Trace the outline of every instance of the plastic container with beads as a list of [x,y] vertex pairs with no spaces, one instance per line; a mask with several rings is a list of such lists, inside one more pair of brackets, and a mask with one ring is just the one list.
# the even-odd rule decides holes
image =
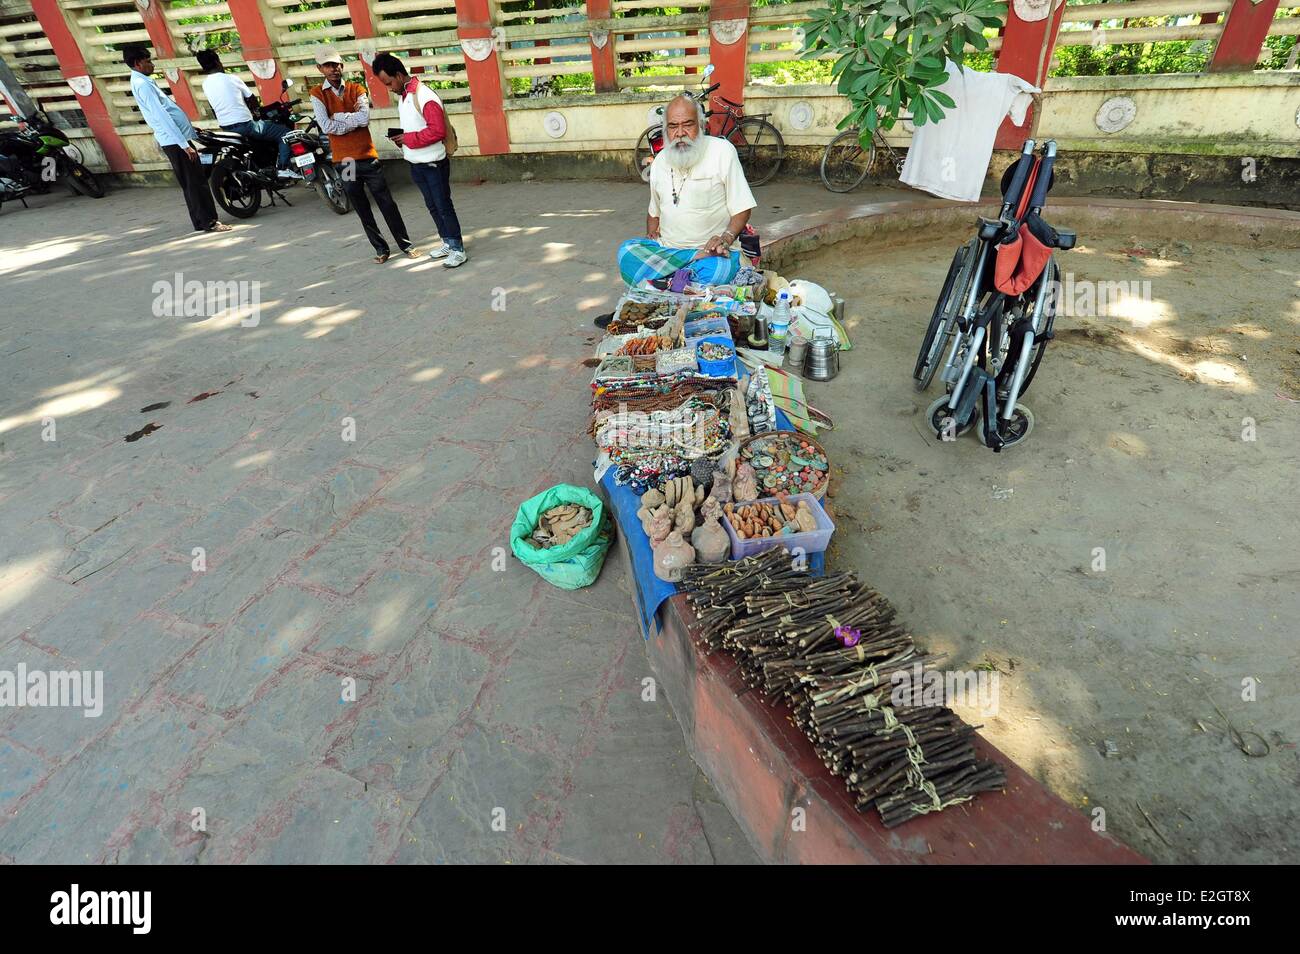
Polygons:
[[[712,335],[701,339],[695,343],[696,354],[700,373],[712,377],[733,377],[735,373],[735,353],[733,344],[729,336]],[[705,346],[716,346],[717,351],[725,351],[725,356],[711,359],[705,357],[705,352],[712,349]]]

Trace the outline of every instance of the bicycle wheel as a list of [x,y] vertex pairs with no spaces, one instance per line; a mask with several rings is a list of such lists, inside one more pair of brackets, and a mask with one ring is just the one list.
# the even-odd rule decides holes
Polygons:
[[917,390],[922,391],[928,387],[931,381],[953,332],[956,316],[968,292],[976,256],[973,240],[957,250],[948,271],[943,288],[934,308],[913,372],[914,383]]
[[747,180],[751,187],[764,184],[778,173],[784,158],[784,143],[781,135],[775,126],[765,120],[755,117],[747,117],[740,120],[726,138],[736,147]]
[[654,153],[650,144],[650,136],[657,131],[659,127],[651,126],[642,133],[635,148],[633,162],[633,171],[644,183],[649,181],[651,164],[654,158]]
[[865,179],[875,160],[875,144],[873,139],[869,149],[864,150],[860,142],[858,129],[848,129],[841,133],[828,144],[821,159],[820,173],[824,186],[832,192],[845,193],[853,190]]

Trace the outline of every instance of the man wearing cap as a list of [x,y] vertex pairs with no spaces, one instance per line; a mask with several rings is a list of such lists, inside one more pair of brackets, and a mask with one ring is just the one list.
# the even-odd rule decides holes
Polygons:
[[158,145],[170,163],[176,178],[182,189],[194,229],[198,231],[219,232],[230,231],[231,227],[218,221],[214,202],[197,152],[190,143],[196,136],[196,131],[179,106],[163,92],[152,78],[154,67],[149,49],[139,46],[128,46],[123,49],[123,61],[131,71],[130,84],[131,92],[144,121],[153,131]]
[[411,258],[420,257],[409,238],[403,219],[387,185],[369,129],[370,111],[367,91],[363,85],[344,80],[342,59],[336,50],[327,48],[317,52],[316,61],[325,83],[310,90],[315,118],[322,131],[329,135],[332,157],[373,248],[377,264],[386,262],[390,256],[390,247],[377,225],[366,191],[374,198],[399,248]]

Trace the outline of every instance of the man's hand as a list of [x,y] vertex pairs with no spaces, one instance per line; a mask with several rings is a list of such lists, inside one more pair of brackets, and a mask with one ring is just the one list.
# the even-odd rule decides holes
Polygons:
[[190,161],[198,161],[198,153],[193,147],[187,146],[185,149],[185,153]]
[[401,133],[390,137],[390,141],[396,146],[400,148],[404,147],[404,139],[405,133]]
[[708,240],[702,248],[702,252],[707,255],[718,256],[729,256],[731,243],[734,242],[734,237],[725,232]]

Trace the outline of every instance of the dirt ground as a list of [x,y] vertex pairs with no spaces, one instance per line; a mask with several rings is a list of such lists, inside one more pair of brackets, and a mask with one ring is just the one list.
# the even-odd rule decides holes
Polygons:
[[[1149,281],[1149,300],[1126,298],[1103,316],[1063,315],[1026,402],[1036,416],[1036,428],[1023,445],[995,456],[972,433],[942,445],[927,430],[924,411],[943,391],[939,380],[918,394],[909,373],[958,237],[889,247],[847,242],[808,256],[786,274],[818,282],[845,297],[854,346],[833,383],[807,385],[808,399],[841,423],[823,441],[842,472],[833,504],[838,525],[833,562],[857,567],[897,605],[923,644],[948,654],[948,669],[992,668],[1001,672],[1000,708],[982,730],[1009,757],[1096,821],[1102,808],[1106,830],[1157,862],[1294,862],[1300,849],[1300,698],[1295,694],[1300,587],[1295,483],[1300,452],[1300,252],[1159,235],[1080,236],[1081,246],[1059,259],[1076,284],[1075,303],[1085,308],[1081,282]],[[1246,757],[1228,736],[1225,717],[1237,731],[1260,735],[1270,750],[1263,757]],[[1105,741],[1117,743],[1119,755],[1105,758]]]

